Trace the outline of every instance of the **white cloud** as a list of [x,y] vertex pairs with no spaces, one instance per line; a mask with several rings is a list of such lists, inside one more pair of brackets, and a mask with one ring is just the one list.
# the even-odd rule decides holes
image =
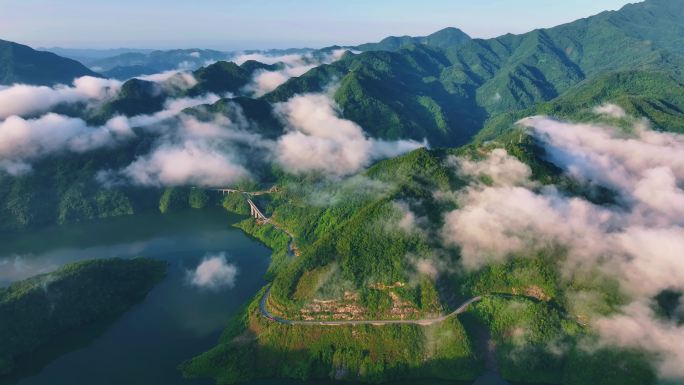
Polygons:
[[288,124],[289,131],[278,140],[276,158],[285,169],[293,173],[304,173],[318,170],[334,176],[342,176],[354,173],[369,165],[374,160],[398,155],[426,145],[413,141],[399,141],[393,142],[373,140],[367,137],[360,126],[351,121],[338,117],[336,106],[328,94],[308,94],[297,96],[276,106],[276,110]]
[[166,186],[191,185],[215,187],[228,186],[251,176],[240,157],[241,151],[256,148],[267,151],[268,142],[262,140],[260,136],[243,130],[248,123],[240,120],[232,121],[224,117],[208,122],[201,122],[193,118],[184,116],[164,129],[164,133],[158,140],[157,144],[151,153],[140,157],[122,171],[122,174],[136,184],[150,186]]
[[163,110],[150,115],[141,115],[129,118],[131,127],[149,126],[162,121],[179,115],[185,109],[207,104],[212,104],[218,101],[220,97],[214,94],[207,94],[207,95],[196,97],[195,98],[187,97],[167,100]]
[[313,65],[303,65],[305,66],[293,67],[286,67],[282,70],[272,71],[260,70],[255,72],[252,82],[243,89],[247,92],[252,93],[256,98],[274,90],[279,86],[283,84],[292,77],[300,76],[317,66]]
[[138,158],[123,170],[123,174],[136,184],[147,186],[175,186],[184,185],[211,186],[215,187],[228,186],[248,176],[249,172],[228,154],[212,147],[205,143],[188,141],[179,145],[164,144],[154,149],[152,153]]
[[27,117],[42,113],[61,103],[70,103],[95,101],[113,97],[118,91],[121,85],[120,81],[102,79],[86,76],[74,80],[73,86],[56,86],[52,88],[44,86],[15,85],[0,90],[0,120],[13,116]]
[[508,154],[504,149],[495,149],[482,160],[474,161],[469,159],[459,158],[454,156],[450,157],[448,161],[451,165],[456,167],[460,175],[465,177],[478,178],[485,176],[491,178],[492,183],[499,186],[522,185],[529,185],[532,174],[529,167]]
[[[145,127],[148,131],[163,134],[164,127],[157,127],[158,123],[177,116],[186,108],[217,102],[220,98],[212,93],[201,97],[172,99],[167,101],[164,110],[151,115],[142,115],[129,118],[116,116],[100,127],[90,127],[81,119],[68,117],[52,113],[46,114],[38,118],[27,119],[13,115],[0,122],[0,169],[12,175],[18,175],[31,171],[31,163],[43,157],[64,151],[83,152],[102,147],[107,147],[119,144],[123,141],[135,136],[130,127]],[[69,93],[77,93],[94,99],[101,98],[112,92],[112,88],[102,87],[101,79],[89,78],[80,78],[75,81],[76,88],[70,89]],[[16,103],[28,103],[29,100],[20,98]],[[44,87],[49,92],[63,92],[58,89],[57,91]],[[185,148],[182,154],[187,154],[191,149]],[[40,97],[35,92],[31,97]],[[189,123],[190,128],[197,127]]]
[[245,92],[251,93],[258,97],[272,91],[293,77],[298,77],[304,74],[310,70],[323,64],[329,64],[340,59],[347,50],[339,49],[324,55],[315,56],[311,53],[300,55],[269,56],[262,54],[256,54],[242,55],[233,59],[239,66],[248,60],[255,60],[267,64],[274,64],[278,63],[282,64],[283,68],[273,71],[261,70],[255,72],[251,83],[244,88]]
[[183,70],[170,70],[165,72],[149,75],[145,75],[136,77],[137,79],[159,83],[162,87],[169,88],[185,89],[193,87],[198,83],[193,74]]
[[188,280],[191,284],[200,288],[212,290],[217,290],[234,287],[238,272],[238,268],[233,264],[228,264],[225,253],[206,256],[194,271],[188,272]]
[[415,262],[416,270],[420,273],[426,275],[435,280],[439,277],[440,269],[436,265],[435,260],[425,259],[420,259]]
[[595,114],[615,118],[623,118],[627,116],[626,111],[619,106],[614,104],[604,104],[593,109]]
[[310,53],[304,54],[271,55],[266,53],[252,53],[248,54],[241,54],[229,59],[238,65],[241,65],[250,60],[256,61],[270,65],[270,64],[283,63],[290,66],[296,66],[300,65],[309,58],[312,57]]
[[500,151],[491,154],[477,165],[468,160],[458,160],[459,172],[472,175],[488,174],[494,182],[493,186],[475,182],[455,195],[460,207],[446,215],[443,236],[447,243],[461,246],[461,263],[467,268],[479,268],[493,261],[501,261],[513,255],[531,255],[535,250],[559,247],[567,251],[563,271],[569,279],[576,270],[598,270],[620,282],[623,293],[631,299],[620,315],[596,318],[594,322],[606,343],[643,348],[659,353],[661,374],[668,378],[684,378],[684,372],[679,368],[682,361],[682,349],[673,340],[682,340],[683,328],[656,319],[646,305],[652,297],[665,289],[684,290],[684,165],[684,136],[652,131],[640,123],[628,131],[600,125],[564,123],[540,116],[521,121],[544,147],[549,159],[579,181],[611,188],[619,195],[617,205],[599,206],[578,197],[567,197],[553,187],[539,187],[525,180],[529,173]]
[[469,269],[478,268],[493,262],[501,261],[513,254],[547,247],[557,244],[584,242],[585,247],[576,251],[582,253],[601,248],[603,241],[599,235],[609,228],[613,218],[610,212],[599,208],[581,199],[566,199],[552,189],[548,189],[541,193],[537,193],[526,188],[517,186],[499,187],[480,187],[467,188],[459,197],[461,208],[448,214],[445,219],[444,235],[448,242],[461,246],[462,264]]
[[135,135],[124,118],[117,117],[110,120],[103,126],[97,127],[90,127],[81,119],[71,118],[56,114],[50,113],[36,119],[29,119],[13,116],[0,123],[0,169],[13,175],[20,174],[31,170],[30,162],[42,157],[65,151],[83,152],[102,147],[108,147],[129,139]]
[[426,218],[418,216],[412,211],[408,203],[401,201],[396,201],[392,203],[398,215],[398,221],[396,224],[401,230],[408,234],[424,234],[422,229],[426,222]]
[[605,343],[618,346],[632,348],[637,347],[658,354],[663,359],[658,363],[661,376],[671,379],[684,379],[684,342],[684,327],[679,326],[674,323],[658,319],[648,304],[643,302],[635,302],[624,308],[620,314],[598,320],[595,325],[602,336]]
[[567,170],[574,177],[583,181],[593,182],[616,190],[627,198],[632,198],[632,192],[645,173],[653,169],[664,167],[669,168],[676,179],[684,179],[684,136],[675,134],[656,132],[638,124],[630,134],[616,128],[586,124],[573,124],[558,121],[544,117],[535,117],[521,120],[521,124],[532,128],[535,135],[548,150],[552,161]]
[[[278,161],[287,171],[298,173],[317,171],[336,176],[345,176],[361,170],[375,160],[404,153],[424,145],[413,141],[383,141],[368,138],[358,125],[338,117],[334,103],[328,95],[306,95],[296,97],[276,108],[288,125],[288,132],[276,141],[267,140],[252,131],[252,123],[248,122],[238,105],[233,104],[228,118],[222,115],[209,122],[202,122],[181,113],[185,108],[216,102],[220,97],[211,94],[200,97],[169,100],[163,110],[154,114],[131,117],[115,117],[101,127],[88,127],[83,120],[50,113],[38,119],[26,119],[13,116],[0,123],[0,169],[14,175],[30,171],[32,162],[42,157],[63,151],[82,152],[101,147],[112,146],[135,135],[130,127],[139,127],[157,136],[151,152],[140,156],[122,170],[102,170],[97,177],[100,182],[111,185],[128,182],[144,186],[171,186],[182,185],[225,186],[253,176],[246,165],[252,163],[246,159],[258,152],[260,162]],[[79,84],[84,93],[95,96],[100,88]]]

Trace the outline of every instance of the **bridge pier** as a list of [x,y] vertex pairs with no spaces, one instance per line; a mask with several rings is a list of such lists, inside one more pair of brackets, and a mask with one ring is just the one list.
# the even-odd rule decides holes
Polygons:
[[265,221],[267,221],[267,219],[265,215],[259,210],[251,199],[248,199],[247,202],[249,204],[250,208],[250,215],[254,217],[256,219],[261,219]]

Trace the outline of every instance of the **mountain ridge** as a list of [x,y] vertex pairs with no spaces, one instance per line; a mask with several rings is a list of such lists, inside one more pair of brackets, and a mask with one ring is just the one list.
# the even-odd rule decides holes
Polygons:
[[416,37],[407,35],[401,36],[389,36],[376,43],[365,43],[351,48],[362,51],[381,50],[395,51],[410,45],[421,44],[427,45],[436,48],[444,48],[464,43],[472,39],[471,37],[461,30],[455,27],[447,27],[429,35]]
[[65,58],[50,52],[35,50],[28,46],[0,39],[0,85],[10,85],[18,83],[33,85],[53,86],[59,84],[70,84],[76,78],[84,76],[103,77],[103,76],[87,68],[82,64],[72,59]]

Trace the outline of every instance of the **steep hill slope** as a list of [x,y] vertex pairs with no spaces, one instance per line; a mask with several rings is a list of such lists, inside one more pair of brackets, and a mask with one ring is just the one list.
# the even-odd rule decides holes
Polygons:
[[292,79],[265,97],[269,101],[282,101],[297,93],[318,92],[332,84],[340,84],[334,96],[345,116],[369,130],[372,135],[380,137],[407,136],[416,139],[427,138],[433,146],[452,146],[466,143],[482,126],[488,118],[526,108],[558,97],[582,81],[610,71],[631,70],[666,71],[679,80],[684,79],[682,49],[679,42],[682,27],[680,21],[684,16],[684,8],[680,3],[661,0],[651,0],[627,6],[620,11],[608,12],[560,26],[519,35],[507,35],[492,39],[475,39],[446,46],[404,45],[406,39],[394,39],[387,49],[402,48],[395,52],[366,52],[313,70],[301,77]]
[[[510,381],[572,385],[607,384],[656,384],[654,369],[645,353],[626,349],[604,348],[590,352],[580,347],[593,337],[573,308],[570,292],[575,289],[561,280],[561,255],[552,253],[529,253],[473,271],[458,268],[458,250],[439,251],[440,230],[444,223],[443,212],[455,209],[454,202],[441,193],[452,190],[464,192],[473,181],[461,178],[449,165],[453,156],[485,158],[499,145],[486,144],[447,151],[418,150],[402,157],[380,162],[363,174],[341,183],[289,178],[280,181],[281,193],[255,199],[274,223],[294,233],[296,256],[287,256],[288,237],[270,224],[257,225],[249,218],[239,226],[274,248],[274,260],[268,276],[273,280],[268,294],[262,291],[226,329],[216,347],[182,365],[182,370],[189,377],[210,377],[225,385],[274,376],[301,379],[325,378],[375,382],[431,377],[456,380],[474,380],[484,369],[488,355],[494,355],[503,376]],[[529,166],[536,183],[572,187],[559,168],[545,160],[543,152],[532,139],[518,133],[498,138],[507,151]],[[477,294],[485,297],[465,315],[428,326],[408,325],[379,325],[382,320],[423,320],[452,310]],[[259,308],[266,305],[272,317],[290,320],[378,320],[375,325],[285,325],[266,318]],[[236,196],[225,206],[244,212],[246,203]],[[443,257],[439,268],[422,268],[421,261]],[[606,298],[621,301],[608,283],[600,289]],[[580,280],[574,284],[587,289],[598,283]],[[487,334],[497,349],[487,354]],[[562,351],[548,348],[556,343],[562,344]],[[402,227],[402,221],[413,221],[414,225]]]
[[17,83],[40,85],[71,84],[76,77],[86,76],[103,77],[90,70],[75,60],[64,58],[52,53],[34,50],[27,46],[7,41],[0,40],[0,85],[9,85]]
[[684,133],[684,83],[669,71],[632,70],[626,71],[612,72],[589,79],[575,86],[562,95],[548,102],[539,104],[524,110],[501,114],[489,120],[476,137],[477,141],[491,140],[510,129],[517,120],[534,115],[548,115],[567,119],[580,120],[595,119],[594,109],[600,105],[611,104],[621,107],[630,115],[646,118],[656,129]]

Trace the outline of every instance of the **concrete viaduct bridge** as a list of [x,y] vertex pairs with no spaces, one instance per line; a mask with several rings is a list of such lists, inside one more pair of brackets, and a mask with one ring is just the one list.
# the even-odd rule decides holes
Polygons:
[[265,216],[254,203],[249,197],[246,202],[249,204],[250,210],[250,215],[257,219],[264,221],[264,223],[269,221],[270,219]]
[[243,191],[231,188],[221,188],[209,189],[225,195],[226,194],[236,193],[241,194],[245,197],[250,208],[250,216],[258,220],[263,224],[268,223],[287,234],[289,238],[287,253],[291,256],[296,256],[296,253],[294,245],[294,235],[284,227],[265,215],[256,205],[252,199],[255,196],[277,193],[279,192],[277,186],[274,186],[269,189],[265,190],[250,192]]
[[235,189],[229,188],[224,188],[213,189],[211,190],[224,194],[238,193],[244,195],[250,208],[250,215],[256,219],[261,220],[265,223],[270,221],[256,205],[251,198],[254,196],[269,194],[278,192],[277,186],[276,188],[275,186],[271,188],[272,189],[253,192],[247,192]]

